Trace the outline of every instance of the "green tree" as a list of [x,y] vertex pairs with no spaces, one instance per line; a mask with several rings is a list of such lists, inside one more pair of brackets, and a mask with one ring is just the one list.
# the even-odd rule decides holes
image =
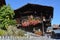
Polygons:
[[[4,6],[0,8],[0,36],[6,36],[4,35],[11,36],[9,35],[18,36],[26,36],[24,35],[25,31],[18,29],[17,28],[15,25],[16,25],[16,21],[12,18],[15,18],[13,16],[16,14],[14,12],[8,4],[8,6],[4,5]],[[7,29],[7,30],[6,31],[6,29]]]
[[6,6],[5,4],[4,6],[0,8],[0,28],[5,29],[10,25],[15,25],[16,23],[16,21],[12,19],[15,17],[12,17],[16,14],[14,12],[9,5]]

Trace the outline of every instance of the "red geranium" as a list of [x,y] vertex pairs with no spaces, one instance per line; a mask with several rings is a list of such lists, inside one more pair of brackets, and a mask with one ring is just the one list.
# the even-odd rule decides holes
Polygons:
[[29,26],[29,22],[24,22],[23,21],[22,26],[25,27]]
[[30,20],[29,23],[30,21],[30,25],[34,25],[38,24],[38,21],[36,20]]

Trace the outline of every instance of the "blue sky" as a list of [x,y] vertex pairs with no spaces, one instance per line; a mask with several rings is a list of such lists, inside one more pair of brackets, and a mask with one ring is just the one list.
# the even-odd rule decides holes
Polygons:
[[54,12],[53,10],[54,15],[52,20],[52,24],[60,24],[60,0],[6,0],[6,4],[8,5],[9,3],[10,5],[14,10],[23,6],[28,3],[39,4],[43,5],[50,6],[54,7]]

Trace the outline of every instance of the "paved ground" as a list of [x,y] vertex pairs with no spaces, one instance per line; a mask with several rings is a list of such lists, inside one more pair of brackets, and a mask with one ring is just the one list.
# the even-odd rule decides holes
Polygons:
[[42,36],[36,37],[39,36],[32,33],[27,32],[28,37],[33,40],[55,40],[57,39],[52,39],[51,36],[47,36],[47,34],[44,35],[46,36]]

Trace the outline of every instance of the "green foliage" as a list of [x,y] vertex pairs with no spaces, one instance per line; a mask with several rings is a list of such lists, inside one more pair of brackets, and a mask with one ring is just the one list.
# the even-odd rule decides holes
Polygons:
[[0,36],[2,36],[5,35],[3,36],[7,35],[6,31],[0,29]]
[[7,29],[7,35],[9,36],[13,35],[11,36],[21,36],[21,37],[25,36],[24,33],[25,35],[25,31],[20,29],[17,29],[16,26],[12,26],[10,25]]
[[16,37],[17,36],[21,36],[22,37],[26,35],[24,35],[25,33],[26,32],[20,29],[17,29],[15,32]]
[[[25,33],[23,30],[17,29],[15,25],[16,23],[16,22],[13,18],[13,16],[16,14],[14,12],[9,5],[7,6],[4,5],[4,6],[0,8],[0,30],[1,28],[0,32],[0,36],[5,36],[3,35],[12,36],[10,35],[15,36],[24,36],[24,32]],[[3,29],[4,29],[4,30],[3,31]],[[6,29],[6,30],[5,31],[5,29]]]
[[15,22],[17,21],[13,20],[13,16],[16,14],[14,12],[8,4],[8,6],[4,5],[4,6],[0,8],[0,26],[1,24],[0,29],[2,26],[2,28],[7,26],[10,25],[15,25],[17,23]]

